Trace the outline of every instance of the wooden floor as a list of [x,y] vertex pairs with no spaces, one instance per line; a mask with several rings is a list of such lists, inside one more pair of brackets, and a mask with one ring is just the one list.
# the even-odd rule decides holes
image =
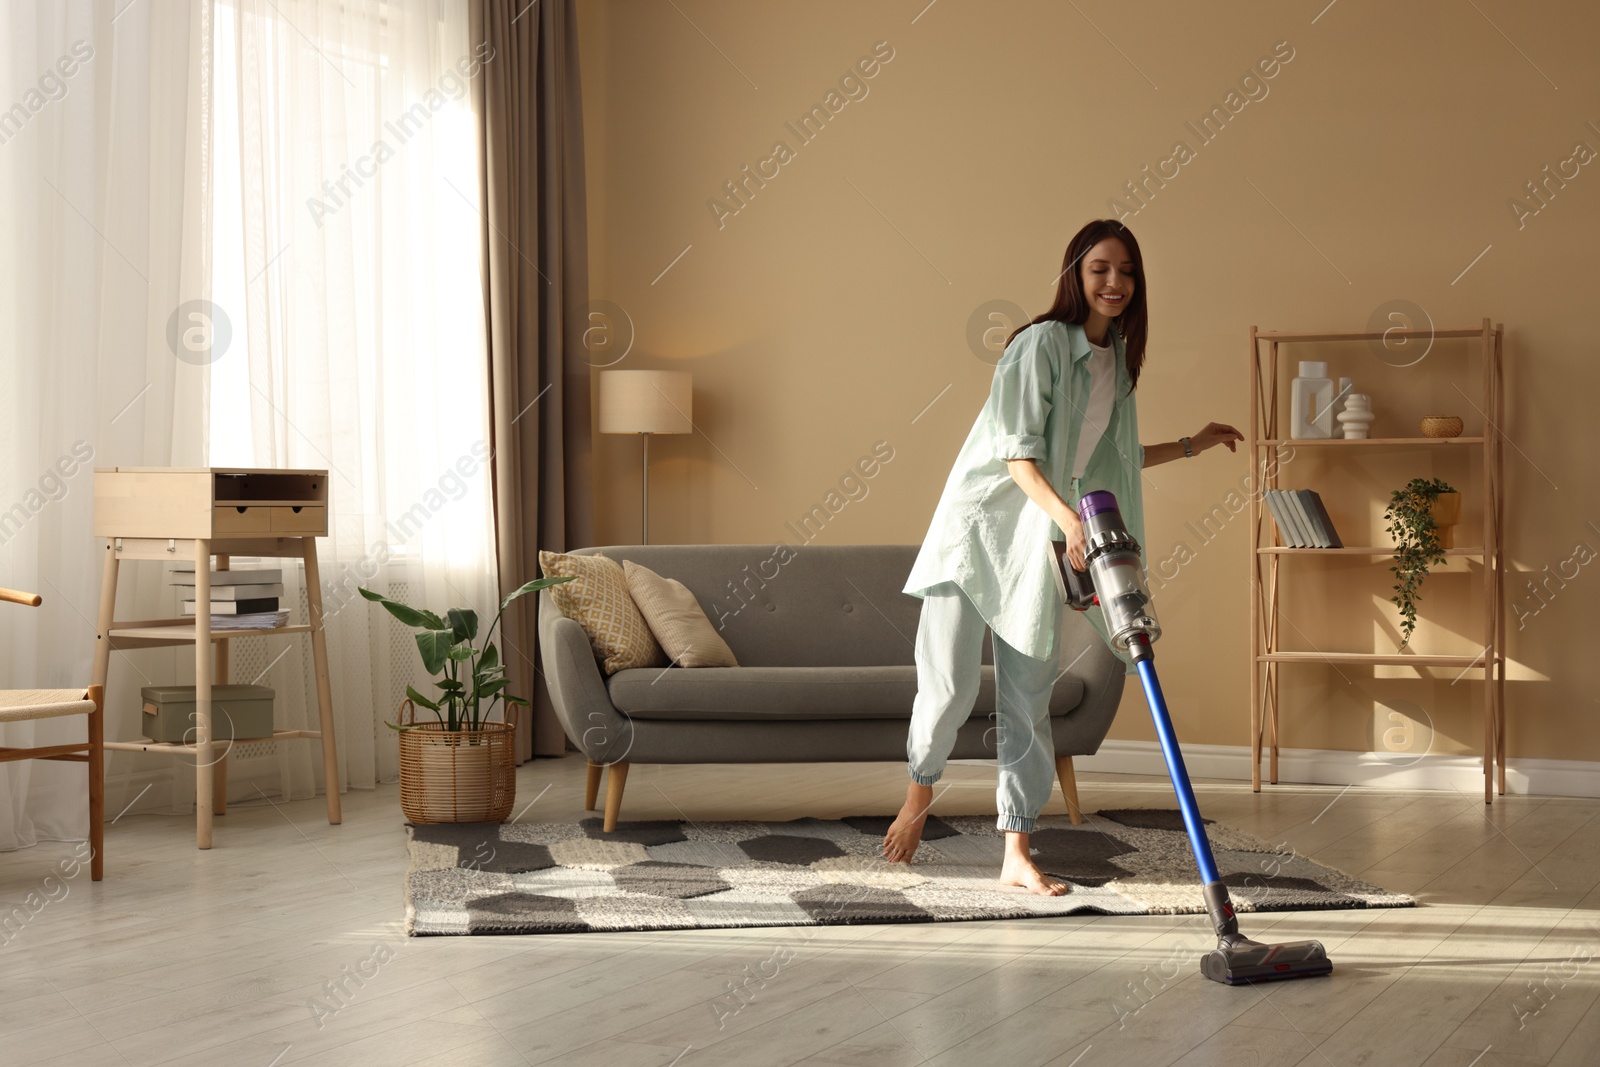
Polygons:
[[[1505,797],[1490,809],[1469,795],[1282,786],[1254,796],[1245,784],[1196,783],[1205,815],[1422,901],[1421,908],[1245,916],[1246,933],[1264,941],[1319,937],[1337,964],[1334,977],[1228,989],[1198,976],[1194,952],[1210,946],[1204,917],[1069,917],[1002,922],[516,937],[405,938],[401,932],[405,840],[395,786],[346,796],[344,826],[327,827],[320,801],[235,806],[218,823],[214,850],[194,850],[192,819],[128,815],[107,830],[107,880],[49,878],[72,846],[51,844],[0,857],[0,1064],[397,1065],[904,1065],[1283,1065],[1475,1067],[1600,1064],[1600,801]],[[635,767],[628,782],[625,818],[786,818],[893,812],[903,791],[901,771],[889,765],[819,767]],[[568,820],[581,815],[583,764],[543,760],[520,769],[522,820]],[[1135,776],[1081,776],[1084,807],[1173,806],[1168,782]],[[952,767],[936,813],[993,812],[991,767]]]

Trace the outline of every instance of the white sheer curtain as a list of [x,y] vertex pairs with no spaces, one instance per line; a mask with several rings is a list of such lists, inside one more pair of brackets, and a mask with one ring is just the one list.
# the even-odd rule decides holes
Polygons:
[[[7,410],[0,422],[0,584],[42,592],[45,606],[0,613],[0,686],[71,686],[89,681],[104,548],[91,534],[93,467],[239,465],[316,467],[330,470],[331,537],[319,543],[344,778],[359,788],[395,774],[393,735],[380,724],[419,669],[414,646],[354,590],[361,583],[436,609],[466,604],[492,615],[495,583],[487,468],[487,414],[476,154],[466,79],[487,56],[469,44],[464,0],[402,2],[7,0],[0,39],[0,355]],[[81,766],[31,762],[0,766],[0,850],[85,834],[86,808]],[[108,810],[191,807],[193,770],[176,760],[117,753],[108,770]],[[192,680],[192,652],[156,650],[112,656],[107,737],[139,736],[138,686]],[[306,639],[270,638],[265,678],[277,691],[280,723],[312,726],[316,712]],[[167,335],[175,314],[194,300],[233,335],[212,361],[177,355]],[[176,605],[159,567],[134,563],[121,569],[119,617],[165,617]],[[305,796],[322,785],[314,745],[281,745],[283,791]],[[3,743],[28,745],[81,735],[82,723],[64,721],[0,727]],[[303,595],[303,576],[290,566],[285,581]]]
[[[8,0],[0,28],[0,372],[6,409],[0,420],[0,584],[43,594],[39,610],[7,605],[0,617],[0,686],[87,686],[91,673],[104,549],[91,534],[93,468],[116,465],[195,465],[203,462],[204,371],[177,358],[167,340],[168,319],[181,304],[207,298],[209,0],[134,5],[84,0]],[[0,849],[84,836],[88,822],[82,765],[26,762],[0,766]],[[177,653],[162,650],[113,656],[108,688],[108,737],[139,736],[138,685],[172,681],[181,670]],[[118,753],[108,776],[108,808],[116,813],[144,777],[194,788],[173,762]],[[162,576],[150,567],[125,567],[118,601],[123,618],[164,615]],[[0,728],[5,744],[30,745],[84,736],[81,719]]]
[[[488,402],[475,132],[467,79],[486,58],[468,40],[466,0],[218,0],[218,100],[215,299],[230,312],[244,362],[216,365],[212,382],[212,464],[328,469],[331,536],[319,543],[343,784],[362,789],[398,773],[393,733],[385,728],[408,681],[429,692],[410,636],[395,639],[394,620],[354,591],[361,584],[435,611],[467,605],[492,618],[496,585],[488,466]],[[276,688],[279,725],[314,727],[316,705],[308,640],[287,642],[264,683]],[[320,786],[321,765],[313,745],[286,745],[288,793],[304,797]],[[304,579],[285,567],[286,583]]]

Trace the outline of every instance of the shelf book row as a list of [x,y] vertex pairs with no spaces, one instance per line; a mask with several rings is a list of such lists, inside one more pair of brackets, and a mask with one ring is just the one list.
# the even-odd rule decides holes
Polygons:
[[1310,489],[1294,490],[1265,490],[1264,498],[1284,545],[1295,548],[1342,548],[1343,546],[1332,521],[1318,494]]
[[[210,570],[209,613],[213,629],[249,629],[282,627],[288,623],[288,611],[279,607],[283,589],[281,568]],[[182,615],[196,616],[198,604],[195,599],[196,573],[193,564],[186,566],[175,566],[169,572],[169,583],[179,590]]]

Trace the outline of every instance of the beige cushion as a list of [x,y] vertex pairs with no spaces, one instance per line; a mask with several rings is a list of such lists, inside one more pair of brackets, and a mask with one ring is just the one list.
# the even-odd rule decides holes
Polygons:
[[681,667],[735,667],[739,666],[731,649],[718,634],[692,592],[681,582],[663,577],[641,565],[625,559],[622,564],[628,590],[654,636],[672,662]]
[[668,660],[630,596],[622,567],[614,561],[602,555],[573,555],[541,551],[538,558],[545,577],[574,576],[578,580],[559,584],[548,588],[556,604],[564,615],[577,621],[586,634],[607,675],[623,669],[667,666]]

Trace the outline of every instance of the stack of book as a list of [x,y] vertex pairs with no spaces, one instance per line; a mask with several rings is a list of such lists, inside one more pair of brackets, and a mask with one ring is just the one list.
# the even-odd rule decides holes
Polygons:
[[[255,568],[235,570],[211,570],[210,575],[210,593],[209,612],[212,629],[232,630],[281,627],[287,624],[288,612],[279,608],[283,590],[281,568]],[[176,565],[170,572],[170,583],[179,589],[182,615],[196,616],[198,607],[195,597],[196,575],[194,565]]]
[[1286,546],[1296,548],[1339,548],[1344,547],[1318,494],[1310,490],[1265,490],[1264,498],[1277,526],[1281,539]]

